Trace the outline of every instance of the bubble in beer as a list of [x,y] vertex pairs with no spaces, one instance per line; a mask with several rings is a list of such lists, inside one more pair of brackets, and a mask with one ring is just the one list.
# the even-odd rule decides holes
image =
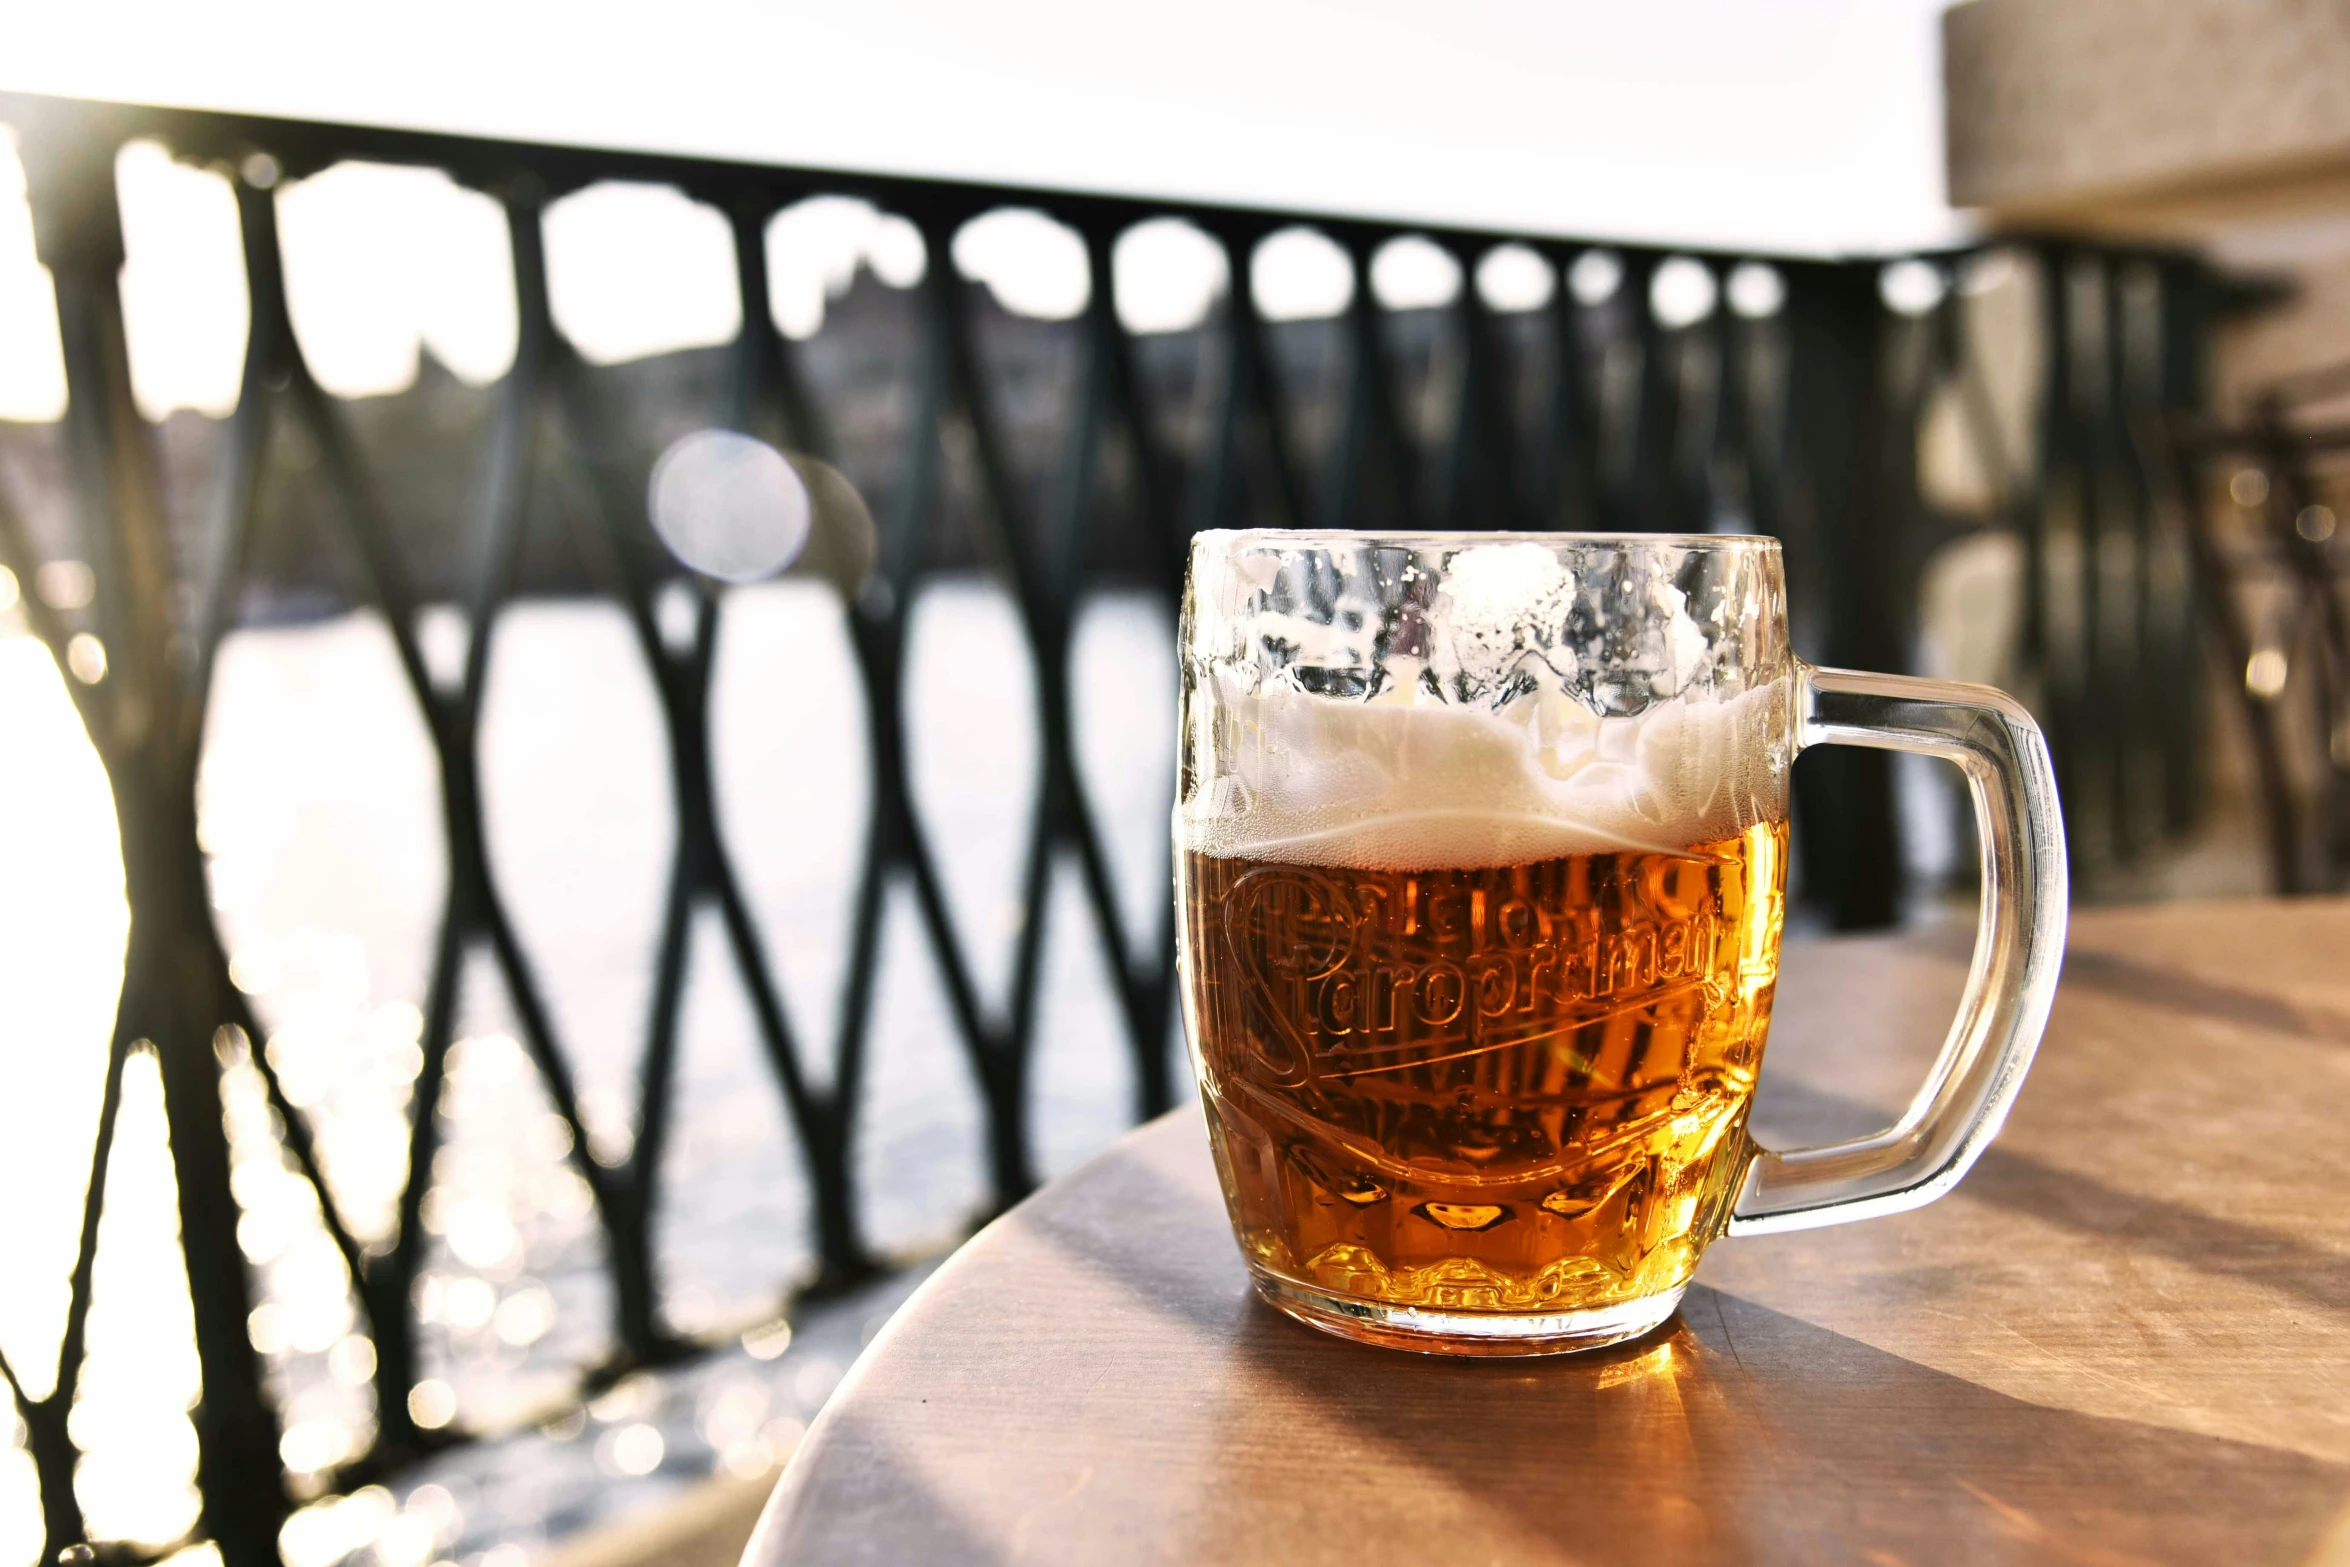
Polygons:
[[807,486],[784,455],[766,442],[738,432],[707,428],[673,442],[656,463],[650,483],[649,508],[654,529],[678,560],[703,574],[733,583],[767,578],[793,564],[807,544],[813,527],[813,507]]

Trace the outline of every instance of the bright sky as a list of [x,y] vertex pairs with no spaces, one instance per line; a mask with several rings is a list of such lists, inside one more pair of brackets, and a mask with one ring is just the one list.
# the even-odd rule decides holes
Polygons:
[[[422,0],[390,11],[264,0],[207,5],[95,0],[12,15],[0,87],[585,143],[1447,220],[1550,232],[1770,250],[1890,250],[1947,240],[1958,224],[1942,195],[1937,0],[1209,0],[1149,9],[1079,0],[676,1],[657,8],[544,0]],[[323,381],[352,394],[404,385],[422,345],[470,380],[496,376],[512,349],[504,238],[495,209],[429,173],[345,168],[285,192],[282,209],[298,332]],[[557,319],[593,358],[614,359],[727,337],[739,318],[723,223],[668,191],[603,189],[574,199],[549,219]],[[232,206],[220,182],[136,149],[123,162],[134,366],[148,410],[229,405],[244,325]],[[893,280],[920,275],[920,241],[879,215],[842,204],[788,216],[774,276],[779,324],[804,335],[860,255]],[[0,417],[41,417],[60,403],[44,280],[33,270],[13,159],[0,150]],[[1086,283],[1072,237],[1044,223],[1000,216],[958,240],[955,260],[1016,308],[1053,316],[1082,307]],[[1220,263],[1179,228],[1128,245],[1116,282],[1121,310],[1135,326],[1182,324],[1222,282]],[[1314,314],[1341,307],[1353,284],[1342,262],[1304,241],[1258,261],[1253,285],[1278,314]],[[1442,297],[1458,284],[1443,258],[1406,253],[1373,279],[1382,298]]]

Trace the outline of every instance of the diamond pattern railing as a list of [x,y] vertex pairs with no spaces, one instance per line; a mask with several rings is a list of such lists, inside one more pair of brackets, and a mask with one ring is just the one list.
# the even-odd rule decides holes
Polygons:
[[[1651,299],[1666,251],[1362,220],[616,153],[0,94],[27,168],[40,256],[54,279],[71,398],[65,428],[77,547],[95,570],[98,600],[81,620],[24,597],[26,624],[67,664],[77,635],[102,639],[106,674],[70,686],[113,785],[133,920],[54,1391],[35,1399],[2,1360],[40,1477],[49,1553],[83,1541],[69,1429],[124,1061],[147,1049],[161,1068],[201,1366],[199,1531],[232,1563],[272,1561],[291,1499],[258,1355],[221,1114],[224,1059],[255,1069],[350,1276],[374,1355],[375,1440],[332,1478],[348,1488],[462,1437],[411,1417],[420,1356],[414,1299],[462,970],[486,953],[591,1193],[613,1280],[614,1359],[580,1369],[582,1392],[700,1349],[664,1325],[654,1239],[675,1082],[689,929],[714,909],[809,1178],[821,1291],[875,1270],[850,1172],[887,889],[909,886],[984,1108],[993,1206],[1035,1185],[1028,1093],[1042,982],[1042,901],[1054,864],[1075,863],[1113,981],[1145,1117],[1173,1104],[1171,907],[1136,941],[1120,921],[1105,840],[1077,766],[1068,677],[1090,550],[1116,515],[1171,615],[1188,534],[1224,525],[1748,529],[1785,538],[1814,657],[1894,670],[1908,663],[1920,563],[1945,526],[1918,487],[1917,431],[1930,401],[1956,394],[1999,508],[2028,546],[2025,657],[2082,772],[2152,754],[2182,778],[2184,739],[2142,675],[2193,667],[2184,618],[2158,603],[2156,522],[2119,431],[2137,399],[2180,404],[2212,296],[2180,259],[2047,251],[2044,266],[2153,279],[2170,379],[2126,375],[2118,324],[2084,337],[2075,296],[2054,288],[2037,449],[2003,453],[1957,294],[1907,316],[1881,299],[1882,262],[1778,258],[1779,307],[1668,324]],[[729,217],[744,322],[712,422],[830,457],[826,416],[767,307],[767,218],[811,194],[854,194],[915,223],[929,255],[873,569],[845,598],[866,708],[872,799],[837,1019],[827,1040],[802,1038],[720,825],[711,764],[711,693],[724,591],[668,561],[653,538],[625,414],[550,317],[541,216],[555,197],[607,178],[670,183]],[[194,793],[212,665],[249,569],[270,449],[292,431],[315,452],[358,601],[380,609],[438,762],[448,873],[410,1116],[406,1183],[388,1240],[360,1241],[323,1177],[314,1129],[271,1068],[262,1024],[231,977],[207,896]],[[536,485],[552,485],[580,557],[626,614],[663,717],[677,825],[628,1157],[609,1167],[591,1157],[566,1050],[499,888],[485,828],[478,740],[492,639],[512,604]],[[454,680],[437,679],[421,645],[407,533],[339,401],[312,378],[288,320],[275,190],[347,159],[431,165],[500,202],[508,222],[519,325],[514,365],[498,387],[464,580],[467,654]],[[931,540],[956,504],[1012,599],[1034,660],[1040,755],[1006,1006],[991,1009],[910,790],[903,709],[908,614]],[[130,396],[112,159],[130,137],[151,137],[234,181],[252,314],[240,396],[193,550],[174,551],[152,441]],[[989,378],[978,293],[946,260],[961,225],[1005,204],[1041,208],[1082,236],[1094,285],[1071,337],[1077,371],[1057,424],[1058,467],[1041,485],[1015,472],[1000,389]],[[1208,396],[1175,440],[1112,301],[1111,248],[1136,222],[1180,216],[1220,244],[1236,281],[1203,331]],[[1882,757],[1848,752],[1806,763],[1798,804],[1806,896],[1838,926],[1890,922],[1901,894],[1892,784]],[[1395,324],[1365,281],[1379,247],[1404,234],[1431,238],[1470,275],[1494,245],[1524,243],[1556,274],[1549,306],[1505,316],[1469,284],[1436,313],[1454,378],[1432,421],[1408,407]],[[1257,245],[1299,223],[1320,229],[1351,257],[1359,286],[1321,341],[1343,373],[1310,409],[1282,373],[1294,327],[1265,321],[1246,282]],[[2051,530],[2136,540],[2138,662],[2068,662],[2051,643]],[[0,492],[0,560],[29,584],[40,562],[22,519]],[[1589,254],[1614,256],[1624,280],[1603,303],[1581,303],[1567,279]],[[683,588],[693,609],[687,635],[664,635],[660,599]],[[1690,255],[1718,284],[1748,257]]]

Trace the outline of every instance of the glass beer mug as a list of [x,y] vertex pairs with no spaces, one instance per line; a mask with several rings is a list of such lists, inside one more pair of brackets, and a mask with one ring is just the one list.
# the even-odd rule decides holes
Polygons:
[[[1407,536],[1271,531],[1202,533],[1193,542],[1182,635],[1182,738],[1176,845],[1186,1021],[1222,1185],[1246,1264],[1267,1300],[1310,1325],[1360,1341],[1455,1354],[1539,1354],[1594,1347],[1642,1334],[1672,1313],[1710,1239],[1841,1222],[1920,1206],[1951,1188],[1996,1133],[2026,1073],[2052,999],[2065,929],[2067,866],[2043,737],[2019,704],[1985,687],[1808,667],[1789,651],[1780,546],[1762,537],[1515,534]],[[1931,1076],[1898,1124],[1873,1137],[1792,1151],[1760,1150],[1746,1132],[1773,1001],[1785,901],[1789,765],[1812,744],[1867,745],[1947,757],[1965,770],[1980,827],[1984,871],[1978,943],[1960,1010]]]

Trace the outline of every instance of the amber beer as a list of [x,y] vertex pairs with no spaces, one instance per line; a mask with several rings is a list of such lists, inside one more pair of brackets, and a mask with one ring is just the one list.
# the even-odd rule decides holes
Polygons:
[[1488,869],[1357,868],[1186,852],[1182,863],[1195,1038],[1214,1147],[1242,1245],[1262,1271],[1314,1290],[1397,1306],[1461,1312],[1564,1312],[1617,1305],[1679,1289],[1725,1218],[1749,1150],[1744,1128],[1772,1005],[1783,916],[1785,824],[1771,823],[1674,852],[1597,852]]

